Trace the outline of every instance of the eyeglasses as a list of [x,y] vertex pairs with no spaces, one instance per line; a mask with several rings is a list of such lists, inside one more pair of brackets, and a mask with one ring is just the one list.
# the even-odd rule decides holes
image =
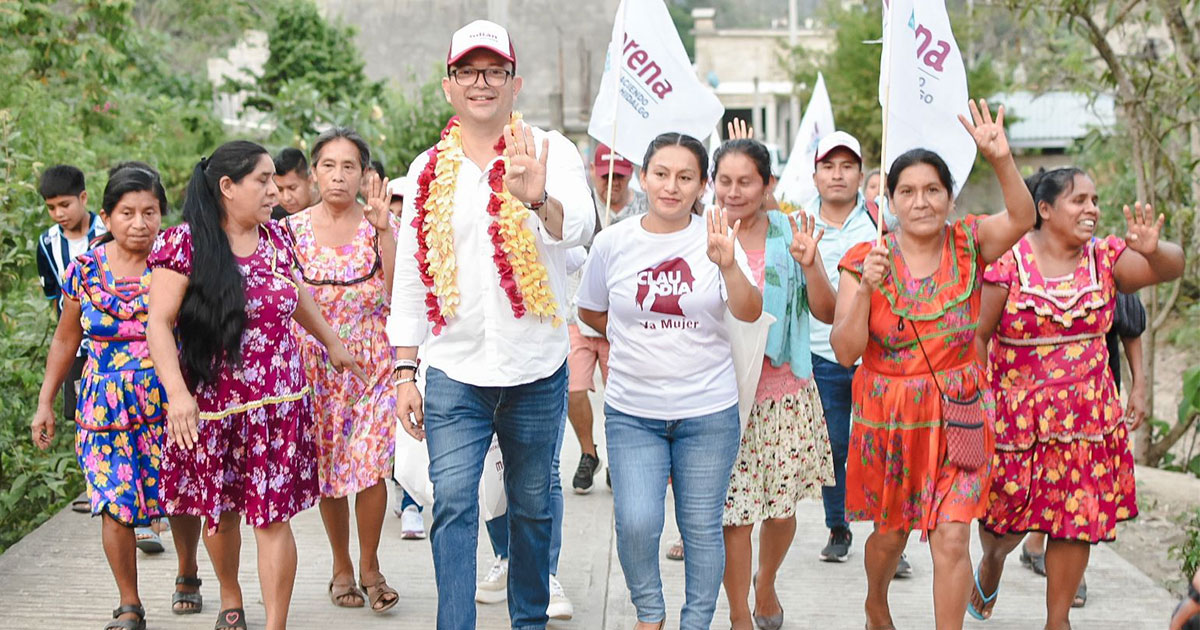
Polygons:
[[498,87],[504,85],[514,73],[508,70],[500,68],[493,68],[479,69],[471,67],[458,68],[451,69],[449,73],[458,85],[468,87],[477,84],[479,76],[482,75],[486,85],[490,87]]

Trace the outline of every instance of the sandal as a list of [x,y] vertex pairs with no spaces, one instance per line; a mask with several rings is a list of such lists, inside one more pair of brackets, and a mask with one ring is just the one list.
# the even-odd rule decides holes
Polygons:
[[73,512],[84,514],[91,514],[91,500],[85,495],[72,501],[70,507]]
[[242,608],[227,609],[219,613],[217,621],[214,630],[249,630],[245,618],[245,614]]
[[1022,544],[1022,550],[1020,556],[1020,561],[1022,565],[1030,569],[1040,576],[1045,576],[1045,553],[1035,553],[1029,552]]
[[[353,582],[348,583],[336,584],[332,578],[329,583],[328,590],[331,602],[335,606],[347,608],[362,608],[365,604],[366,599],[363,594]],[[347,598],[355,598],[350,602],[345,601]]]
[[[113,620],[104,626],[104,630],[145,630],[146,626],[144,608],[140,605],[123,605],[114,610],[112,614]],[[137,616],[137,619],[119,619],[120,616],[131,613]]]
[[1081,579],[1077,592],[1074,597],[1071,607],[1074,608],[1083,608],[1087,602],[1087,587],[1085,579]]
[[[361,587],[366,592],[370,602],[371,610],[376,613],[382,613],[394,607],[399,602],[399,593],[387,584],[384,577],[381,574],[376,584],[368,585],[360,580]],[[389,600],[387,596],[391,596]]]
[[[985,607],[996,600],[999,590],[999,584],[990,596],[985,596],[979,580],[979,571],[978,567],[974,573],[974,587],[979,594]],[[989,610],[985,616],[984,612],[976,609],[973,602],[969,600],[967,612],[975,619],[983,621],[990,619],[991,611]]]
[[164,547],[159,534],[149,527],[135,527],[136,544],[137,548],[146,554],[153,555],[164,552]]
[[668,549],[665,555],[666,558],[671,560],[680,561],[684,560],[684,548],[682,539],[680,538],[675,541]]
[[[202,580],[195,576],[178,576],[175,581],[176,586],[183,586],[198,589],[190,592],[176,590],[172,595],[172,612],[177,615],[185,615],[201,613],[203,600],[199,589],[202,585]],[[180,604],[186,604],[182,608]]]

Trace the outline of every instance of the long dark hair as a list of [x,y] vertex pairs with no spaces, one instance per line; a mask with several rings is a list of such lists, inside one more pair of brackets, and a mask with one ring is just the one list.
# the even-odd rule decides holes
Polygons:
[[[169,208],[165,191],[158,172],[148,164],[138,161],[126,161],[118,164],[110,169],[107,183],[103,193],[101,208],[103,214],[110,215],[126,194],[147,191],[153,193],[158,200],[160,214],[165,215]],[[90,247],[97,247],[114,240],[113,232],[107,232],[92,243]]]
[[[692,136],[675,132],[669,132],[658,135],[650,144],[644,156],[642,168],[644,173],[648,172],[651,159],[660,149],[670,146],[680,146],[692,152],[697,159],[699,170],[699,175],[702,184],[708,181],[708,154],[703,144]],[[699,196],[692,209],[693,214],[702,214],[703,210]]]
[[1025,180],[1027,186],[1035,203],[1035,230],[1040,229],[1043,222],[1041,215],[1036,209],[1044,202],[1052,207],[1062,195],[1073,191],[1075,175],[1087,175],[1084,171],[1076,167],[1064,167],[1047,171],[1043,168]]
[[239,140],[224,144],[196,165],[186,190],[182,211],[183,220],[190,226],[192,246],[192,269],[178,317],[182,363],[189,378],[199,382],[211,382],[224,361],[240,362],[240,344],[246,318],[243,281],[223,225],[227,210],[219,200],[219,183],[224,176],[238,183],[254,170],[261,157],[269,154],[265,148],[252,142]]

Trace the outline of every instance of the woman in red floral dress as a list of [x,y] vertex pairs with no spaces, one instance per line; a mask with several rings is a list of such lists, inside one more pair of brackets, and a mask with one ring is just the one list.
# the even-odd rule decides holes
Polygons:
[[986,347],[993,388],[997,397],[995,470],[988,495],[987,513],[981,523],[983,550],[969,612],[979,620],[991,617],[1005,558],[1030,531],[1049,535],[1045,559],[1047,578],[1047,630],[1070,628],[1068,615],[1094,543],[1115,540],[1116,523],[1137,516],[1129,433],[1109,365],[1105,336],[1113,322],[1117,292],[1130,293],[1153,284],[1180,277],[1185,257],[1180,246],[1159,240],[1164,217],[1155,218],[1150,207],[1124,208],[1128,227],[1126,238],[1093,236],[1100,214],[1095,184],[1084,172],[1074,168],[1062,168],[1032,176],[1027,183],[1037,205],[1036,228],[986,270],[979,331],[981,353]]

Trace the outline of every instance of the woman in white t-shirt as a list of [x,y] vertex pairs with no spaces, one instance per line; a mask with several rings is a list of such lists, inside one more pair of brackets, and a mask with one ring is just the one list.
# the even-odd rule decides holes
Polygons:
[[605,394],[606,431],[614,498],[618,554],[642,630],[662,628],[666,614],[658,563],[667,479],[672,479],[677,521],[685,546],[686,601],[681,613],[680,629],[708,629],[713,617],[724,568],[722,517],[730,475],[739,444],[738,392],[725,318],[727,311],[740,320],[753,321],[761,314],[762,300],[737,239],[740,222],[730,231],[723,211],[717,208],[702,216],[695,210],[707,179],[708,158],[704,146],[691,136],[669,133],[658,136],[647,150],[640,179],[649,201],[649,214],[610,227],[596,236],[577,297],[580,320],[606,335],[610,342],[609,377]]

